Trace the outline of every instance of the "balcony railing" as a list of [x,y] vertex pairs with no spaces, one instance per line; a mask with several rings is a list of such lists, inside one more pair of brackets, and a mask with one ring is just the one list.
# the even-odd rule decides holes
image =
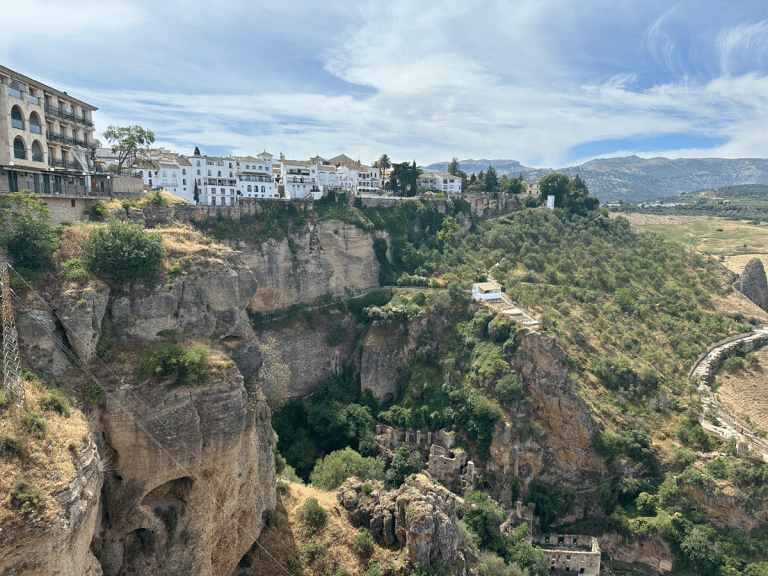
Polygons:
[[8,89],[8,93],[9,95],[14,97],[20,99],[22,98],[21,93],[21,91],[9,86]]
[[92,121],[84,117],[80,117],[76,116],[72,113],[67,113],[62,110],[58,109],[46,104],[44,107],[45,113],[67,121],[74,122],[89,127],[93,127],[94,125]]
[[28,94],[27,97],[27,101],[35,105],[39,105],[39,97],[38,97]]
[[12,119],[11,123],[12,127],[18,129],[23,130],[24,126],[22,120]]
[[41,127],[38,125],[30,124],[29,127],[30,132],[38,134],[41,134]]
[[44,154],[42,153],[33,153],[31,154],[32,158],[32,161],[37,162],[44,162]]
[[14,149],[14,158],[16,159],[20,159],[25,160],[26,158],[26,150]]

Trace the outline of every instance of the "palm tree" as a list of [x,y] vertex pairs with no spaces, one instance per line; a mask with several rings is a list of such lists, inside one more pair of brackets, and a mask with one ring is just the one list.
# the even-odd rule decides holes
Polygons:
[[382,154],[377,163],[377,167],[382,171],[388,170],[392,165],[391,161],[387,154]]

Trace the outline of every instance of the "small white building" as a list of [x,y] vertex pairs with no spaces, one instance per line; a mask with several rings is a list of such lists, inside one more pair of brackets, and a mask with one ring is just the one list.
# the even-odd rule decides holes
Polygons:
[[198,188],[199,202],[206,205],[214,205],[231,206],[237,204],[237,194],[236,159],[231,157],[224,158],[201,156],[191,156],[189,160],[194,171],[194,177]]
[[461,186],[462,182],[461,177],[453,175],[449,173],[437,172],[427,172],[420,175],[418,179],[418,184],[427,187],[428,191],[441,192],[445,194],[460,194],[462,190]]
[[281,153],[280,162],[280,184],[283,188],[284,192],[284,197],[290,199],[318,199],[322,197],[322,193],[316,184],[312,183],[310,175],[310,162],[308,161],[286,159]]
[[482,301],[501,300],[501,289],[500,285],[494,282],[473,283],[472,294],[473,298],[478,301]]

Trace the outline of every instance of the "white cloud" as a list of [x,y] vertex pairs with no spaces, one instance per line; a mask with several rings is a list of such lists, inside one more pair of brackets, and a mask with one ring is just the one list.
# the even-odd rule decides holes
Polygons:
[[768,19],[755,23],[744,23],[724,30],[719,34],[716,42],[720,52],[721,67],[724,74],[731,75],[741,70],[755,66],[762,69],[766,63],[766,58],[768,54]]

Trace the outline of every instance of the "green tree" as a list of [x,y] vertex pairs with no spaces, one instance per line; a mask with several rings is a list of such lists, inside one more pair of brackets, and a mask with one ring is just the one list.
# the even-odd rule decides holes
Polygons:
[[507,185],[506,192],[509,194],[523,194],[526,190],[525,182],[523,180],[521,176],[516,178],[512,178],[507,181]]
[[460,167],[459,161],[458,161],[457,157],[453,157],[448,167],[447,172],[455,176],[459,175]]
[[155,136],[152,132],[137,125],[128,127],[119,127],[110,125],[104,132],[103,135],[112,146],[112,152],[116,155],[117,161],[117,173],[121,175],[121,170],[124,163],[128,160],[134,161],[138,153],[145,149],[155,141]]
[[365,457],[347,446],[345,449],[332,452],[317,462],[310,476],[310,480],[313,485],[326,490],[334,490],[343,484],[347,478],[355,476],[363,480],[384,480],[384,462],[381,458]]
[[391,160],[386,153],[385,153],[380,156],[380,158],[376,161],[376,165],[382,172],[392,167],[392,163]]
[[485,187],[486,191],[490,193],[495,191],[499,183],[498,177],[494,167],[491,165],[489,165],[485,178]]
[[196,179],[195,181],[193,195],[193,199],[197,205],[198,202],[199,204],[199,189]]
[[93,229],[90,237],[84,244],[83,261],[87,269],[96,274],[110,275],[119,281],[132,280],[152,280],[158,274],[163,257],[166,253],[162,245],[160,234],[146,232],[142,227],[132,222],[110,219],[106,226]]
[[553,194],[555,207],[561,207],[568,196],[569,190],[569,179],[565,174],[554,172],[540,179],[540,201],[545,204],[548,196]]
[[200,156],[201,154],[199,149],[200,148],[196,146],[194,150],[194,156]]
[[403,484],[409,475],[420,472],[423,466],[420,454],[416,451],[412,451],[407,445],[401,445],[396,451],[389,469],[386,473],[386,483],[391,488],[397,488]]
[[51,213],[44,202],[26,189],[21,192],[0,196],[0,244],[6,247],[13,257],[17,266],[35,270],[50,264],[60,241],[53,229],[48,223]]

